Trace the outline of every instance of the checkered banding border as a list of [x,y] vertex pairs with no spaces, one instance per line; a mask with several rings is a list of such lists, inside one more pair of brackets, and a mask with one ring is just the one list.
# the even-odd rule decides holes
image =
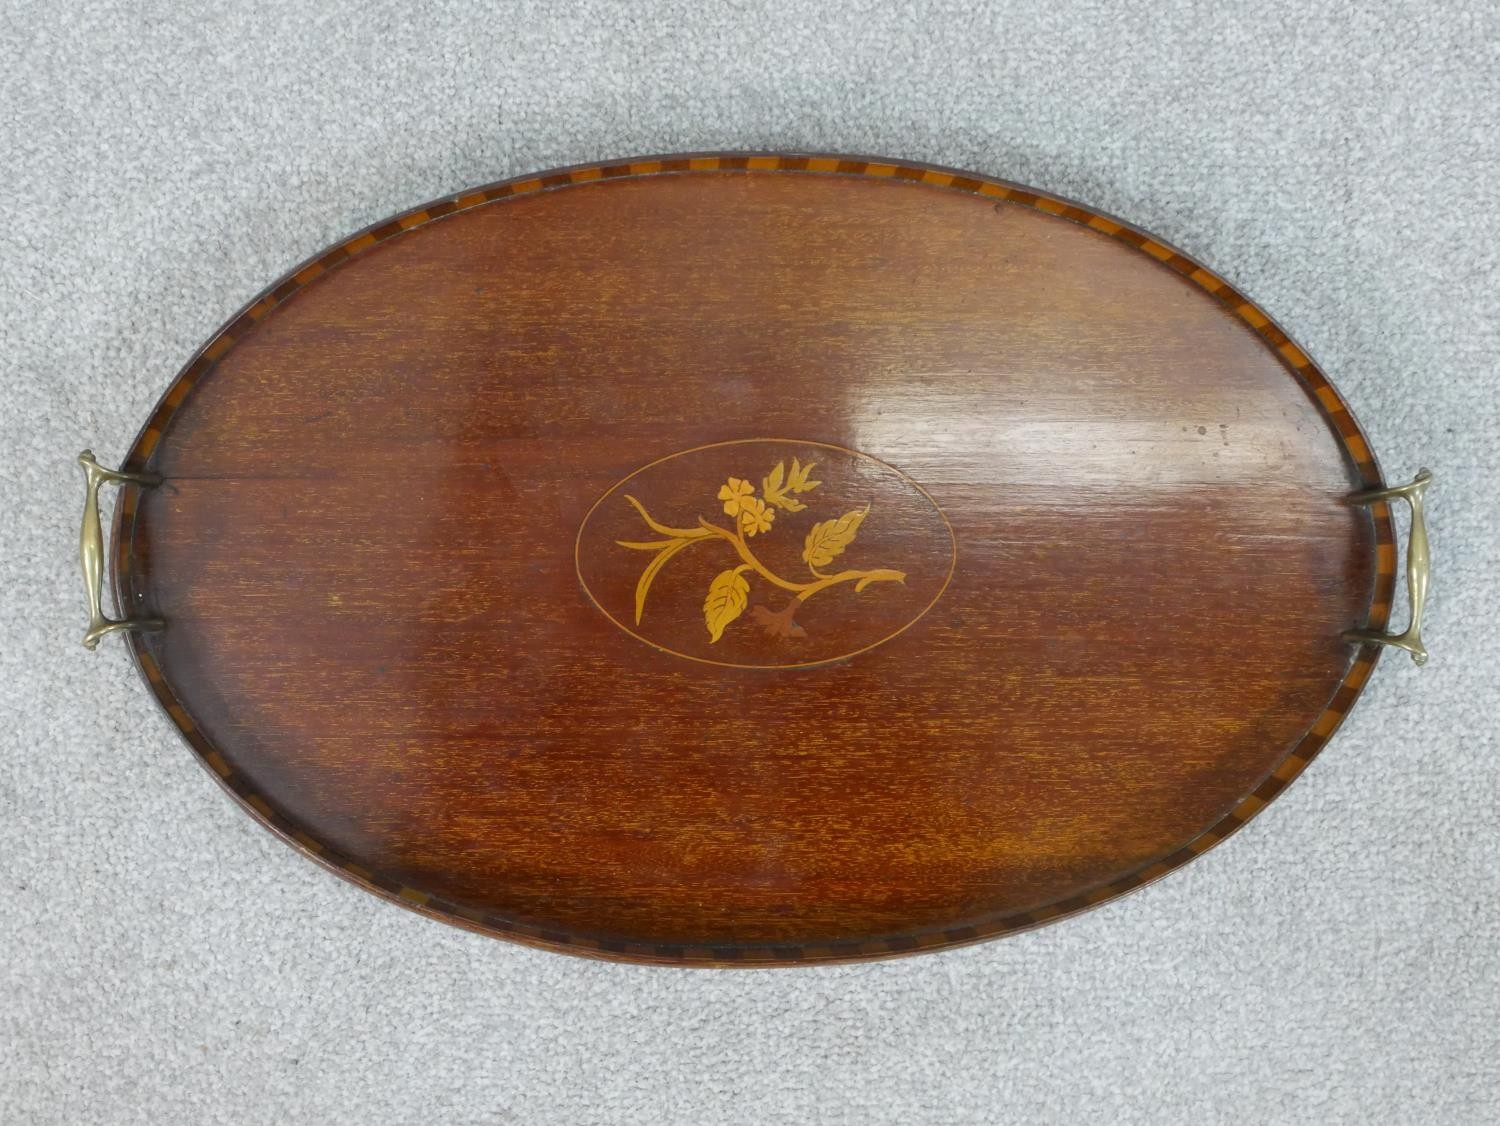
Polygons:
[[[1364,490],[1385,485],[1371,448],[1341,396],[1300,348],[1260,309],[1216,275],[1168,245],[1124,223],[1077,204],[1005,182],[953,170],[885,160],[826,155],[712,154],[626,160],[578,167],[499,183],[450,196],[367,229],[309,260],[250,303],[213,336],[178,375],[139,434],[121,468],[143,473],[181,403],[232,347],[274,308],[346,261],[387,240],[447,216],[521,196],[614,179],[705,173],[844,176],[908,181],[1027,207],[1086,226],[1132,247],[1193,282],[1256,332],[1298,381],[1336,435]],[[366,869],[307,833],[260,795],[196,726],[152,657],[153,635],[127,634],[131,653],[150,690],[209,771],[246,810],[281,837],[333,871],[372,892],[433,917],[477,931],[546,948],[603,958],[673,965],[787,965],[860,960],[956,946],[1029,929],[1093,907],[1156,880],[1222,841],[1274,799],[1319,753],[1359,695],[1382,651],[1381,645],[1363,644],[1324,711],[1278,765],[1214,824],[1175,849],[1114,880],[1065,899],[963,925],[852,941],[809,944],[650,944],[536,926],[452,902]],[[1367,627],[1383,631],[1388,624],[1397,577],[1394,527],[1389,507],[1382,503],[1367,507],[1375,532],[1377,569]],[[136,589],[131,555],[140,490],[123,486],[116,509],[112,563],[117,605]]]

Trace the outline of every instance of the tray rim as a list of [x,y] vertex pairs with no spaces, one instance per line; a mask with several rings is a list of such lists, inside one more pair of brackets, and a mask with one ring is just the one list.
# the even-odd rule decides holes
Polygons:
[[[240,308],[201,345],[169,384],[130,447],[121,469],[141,474],[189,391],[266,315],[324,274],[375,245],[448,216],[516,196],[562,190],[602,180],[702,173],[786,174],[900,180],[1021,205],[1089,228],[1126,244],[1194,283],[1253,330],[1300,385],[1327,424],[1365,491],[1386,487],[1373,449],[1346,402],[1314,362],[1266,312],[1195,259],[1141,229],[1096,209],[996,177],[910,160],[826,153],[730,150],[610,159],[522,175],[441,197],[363,228],[301,262]],[[303,855],[366,891],[434,919],[468,930],[547,950],[614,961],[676,966],[763,967],[845,963],[960,947],[1029,930],[1087,911],[1154,882],[1230,837],[1294,781],[1326,745],[1362,692],[1385,647],[1370,642],[1360,645],[1324,710],[1287,754],[1220,819],[1171,851],[1083,892],[974,924],[857,940],[799,943],[643,943],[533,925],[455,903],[371,871],[303,831],[248,784],[193,722],[149,652],[148,634],[125,635],[133,663],[157,703],[207,772],[246,813]],[[1381,501],[1366,508],[1375,530],[1375,573],[1367,628],[1383,632],[1389,624],[1396,583],[1395,527],[1389,505]],[[140,492],[131,486],[121,489],[113,521],[110,571],[116,612],[124,613],[125,593],[134,590],[131,556]]]

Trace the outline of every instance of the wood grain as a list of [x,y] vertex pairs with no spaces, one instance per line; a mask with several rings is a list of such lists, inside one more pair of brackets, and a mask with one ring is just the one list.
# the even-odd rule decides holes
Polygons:
[[[153,690],[210,768],[261,819],[345,876],[449,921],[560,949],[640,960],[761,964],[885,955],[1007,933],[1105,900],[1189,860],[1258,810],[1317,752],[1366,679],[1377,653],[1340,642],[1344,628],[1386,624],[1394,564],[1389,512],[1345,505],[1349,492],[1382,483],[1368,446],[1335,391],[1265,316],[1203,268],[1130,228],[1062,201],[962,174],[841,158],[696,157],[577,169],[467,193],[349,239],[270,290],[209,343],[168,393],[125,464],[166,478],[157,490],[126,489],[117,520],[115,585],[131,608],[163,615],[168,630],[129,642]],[[695,448],[766,437],[855,450],[914,482],[950,528],[947,584],[905,632],[861,650],[878,621],[907,622],[933,559],[933,519],[877,472],[846,471],[827,503],[872,501],[858,566],[910,558],[911,580],[807,604],[807,640],[759,636],[746,618],[711,644],[696,610],[714,567],[673,560],[649,643],[619,627],[645,557],[620,548],[615,524],[584,546],[585,516],[642,466]],[[663,511],[710,519],[721,477],[765,475],[772,463],[727,453],[652,486]],[[778,666],[799,644],[831,658],[815,667],[723,668],[678,653],[770,653]],[[808,516],[784,512],[757,543],[793,568]]]

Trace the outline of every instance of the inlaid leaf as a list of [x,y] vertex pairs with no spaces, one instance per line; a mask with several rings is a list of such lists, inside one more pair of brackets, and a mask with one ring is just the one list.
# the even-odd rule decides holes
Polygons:
[[855,592],[859,593],[872,583],[887,581],[904,583],[907,575],[903,572],[887,569],[878,569],[865,572],[855,585]]
[[[800,512],[807,506],[787,495],[786,491],[790,484],[786,475],[785,461],[781,461],[762,481],[762,491],[766,501],[788,512]],[[794,473],[797,463],[794,458]]]
[[658,553],[646,567],[639,579],[635,593],[635,623],[640,624],[651,584],[664,566],[678,552],[700,540],[695,539],[674,539],[652,544],[640,545],[618,541],[623,546],[638,548],[657,546],[661,548]]
[[805,493],[819,486],[822,481],[807,481],[808,475],[817,463],[810,463],[805,466],[801,466],[798,459],[794,457],[791,473],[788,480],[789,487],[796,493]]
[[651,529],[663,535],[676,539],[692,539],[704,537],[713,533],[700,528],[696,529],[677,528],[661,524],[653,519],[641,503],[635,497],[625,494],[624,499],[632,505]]
[[785,478],[785,461],[778,463],[769,475],[763,479],[763,493],[768,494],[781,492]]
[[740,568],[723,571],[713,579],[704,603],[705,622],[713,644],[719,640],[725,628],[743,613],[748,601],[749,583],[740,573]]
[[814,568],[828,565],[853,541],[862,522],[869,510],[868,503],[863,509],[851,511],[835,519],[818,523],[810,530],[806,539],[803,554],[804,561]]
[[770,636],[783,639],[804,639],[808,636],[805,628],[793,620],[793,615],[801,604],[794,600],[780,611],[772,611],[766,606],[758,604],[750,607],[750,617]]

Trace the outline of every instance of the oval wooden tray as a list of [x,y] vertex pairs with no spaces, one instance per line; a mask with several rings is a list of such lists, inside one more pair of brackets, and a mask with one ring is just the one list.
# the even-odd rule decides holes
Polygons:
[[801,964],[947,947],[1030,927],[1109,900],[1192,859],[1254,815],[1305,767],[1355,700],[1381,650],[1344,633],[1386,629],[1397,566],[1389,507],[1352,495],[1385,486],[1367,442],[1335,389],[1267,316],[1213,273],[1137,230],[1075,204],[979,176],[890,162],[832,157],[702,156],[587,166],[471,191],[374,226],[300,267],[233,318],[177,377],[127,456],[110,557],[118,607],[166,627],[126,634],[145,681],[208,768],[254,817],[341,876],[426,914],[499,936],[575,953],[663,963]]

